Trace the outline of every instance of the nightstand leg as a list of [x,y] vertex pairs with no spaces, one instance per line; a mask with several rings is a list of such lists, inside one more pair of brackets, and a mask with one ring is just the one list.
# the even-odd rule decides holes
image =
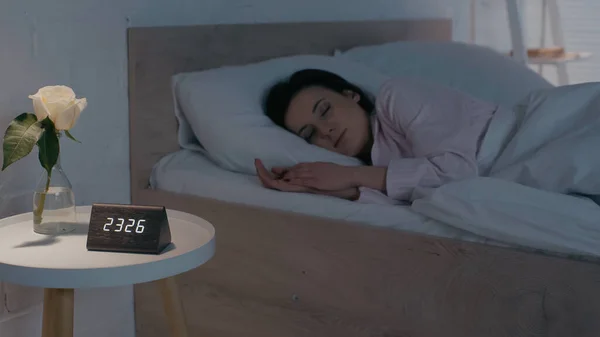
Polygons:
[[73,337],[74,310],[74,289],[44,289],[43,317],[42,330],[42,337]]
[[159,286],[165,312],[168,321],[171,337],[188,337],[187,327],[184,313],[176,282],[174,277],[170,277],[156,281]]

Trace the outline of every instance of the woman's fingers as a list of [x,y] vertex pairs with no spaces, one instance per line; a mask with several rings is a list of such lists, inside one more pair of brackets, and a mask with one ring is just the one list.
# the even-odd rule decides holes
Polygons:
[[271,173],[264,167],[263,162],[256,158],[255,165],[257,170],[257,174],[261,182],[265,187],[282,191],[289,192],[310,192],[310,189],[304,186],[291,184],[283,180],[279,179],[275,179]]
[[257,173],[260,173],[260,171],[266,171],[266,169],[263,164],[261,160],[259,159],[255,159],[255,166],[257,170]]
[[284,180],[285,179],[297,179],[314,178],[314,176],[313,172],[307,169],[293,169],[295,170],[290,170],[283,175]]
[[305,170],[310,168],[310,163],[300,163],[298,164],[293,167],[294,169]]
[[274,179],[268,170],[267,170],[259,159],[258,159],[256,160],[255,161],[255,166],[257,170],[257,174],[262,183],[265,187],[271,188],[275,188]]
[[272,167],[271,171],[276,174],[282,174],[286,172],[287,172],[288,168],[286,167]]
[[320,189],[319,185],[317,180],[312,178],[292,178],[288,180],[288,184],[294,185],[301,186],[313,189]]
[[287,192],[299,192],[306,193],[311,192],[311,189],[305,186],[299,185],[294,185],[279,179],[270,180],[268,183],[271,188],[282,191]]
[[257,169],[257,171],[262,172],[262,173],[265,177],[269,177],[273,179],[275,178],[273,174],[268,170],[265,167],[261,160],[257,159],[255,162],[255,165]]
[[271,170],[271,171],[275,176],[277,178],[281,178],[287,173],[288,169],[289,168],[283,167],[273,167]]
[[259,179],[263,185],[264,187],[271,188],[275,188],[274,183],[273,185],[273,180],[267,177],[264,177],[264,175],[260,173],[258,175]]
[[273,167],[271,170],[274,174],[285,179],[296,178],[306,178],[313,177],[313,174],[310,163],[300,163],[290,167]]
[[281,180],[276,181],[278,182],[281,191],[292,192],[299,192],[305,193],[310,191],[311,190],[303,186],[297,185],[293,185],[285,182]]

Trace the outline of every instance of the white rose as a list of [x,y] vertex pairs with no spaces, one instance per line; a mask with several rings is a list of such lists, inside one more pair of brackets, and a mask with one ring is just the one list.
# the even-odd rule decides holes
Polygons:
[[42,88],[34,95],[28,97],[33,100],[33,104],[34,112],[38,120],[42,120],[48,117],[52,120],[57,130],[69,130],[74,126],[81,112],[87,106],[87,102],[86,98],[76,99],[76,95],[70,87],[58,85],[60,86],[47,86]]

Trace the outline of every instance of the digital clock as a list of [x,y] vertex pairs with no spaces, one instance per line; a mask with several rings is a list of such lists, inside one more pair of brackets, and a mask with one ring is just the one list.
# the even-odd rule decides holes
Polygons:
[[139,253],[160,254],[171,242],[171,236],[167,214],[164,206],[152,206],[109,204],[93,204],[90,219],[86,246],[88,250]]

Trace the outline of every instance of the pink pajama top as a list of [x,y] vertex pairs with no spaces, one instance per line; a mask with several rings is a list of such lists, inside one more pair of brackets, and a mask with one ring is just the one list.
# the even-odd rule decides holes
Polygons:
[[417,187],[434,188],[451,181],[475,176],[479,174],[477,158],[478,151],[489,122],[499,105],[477,99],[469,95],[446,86],[414,80],[395,78],[385,83],[381,88],[376,98],[376,108],[372,123],[374,142],[371,152],[372,166],[387,166],[386,189],[384,193],[361,187],[358,201],[368,203],[388,203],[393,204],[412,201],[414,197],[413,193]]

